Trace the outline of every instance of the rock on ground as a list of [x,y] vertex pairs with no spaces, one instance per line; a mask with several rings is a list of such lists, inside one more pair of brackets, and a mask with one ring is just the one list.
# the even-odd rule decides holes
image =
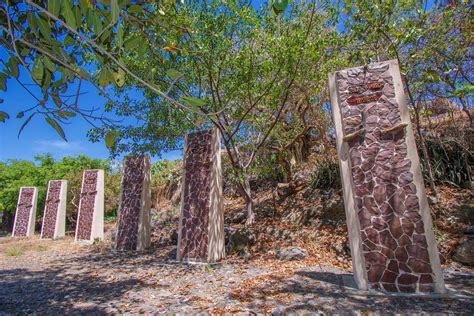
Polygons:
[[286,247],[288,248],[279,249],[276,254],[277,258],[281,260],[302,260],[306,257],[307,257],[308,253],[306,250],[298,247]]

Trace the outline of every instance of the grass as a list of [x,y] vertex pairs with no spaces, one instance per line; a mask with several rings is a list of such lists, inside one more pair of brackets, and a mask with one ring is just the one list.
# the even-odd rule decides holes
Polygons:
[[25,252],[23,247],[19,245],[13,245],[6,248],[5,247],[4,254],[7,256],[15,257],[20,256]]
[[35,246],[34,244],[33,250],[38,252],[42,252],[48,250],[48,246],[41,244],[36,244]]

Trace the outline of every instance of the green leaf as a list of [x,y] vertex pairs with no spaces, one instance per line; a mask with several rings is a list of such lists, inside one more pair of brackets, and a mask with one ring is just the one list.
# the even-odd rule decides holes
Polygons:
[[6,87],[6,75],[2,73],[0,73],[0,89],[1,91],[5,91],[7,90]]
[[273,1],[272,5],[274,10],[278,13],[284,12],[288,6],[289,2],[289,0],[273,0]]
[[198,107],[203,106],[208,103],[205,100],[194,97],[187,96],[182,98],[181,97],[180,101],[185,104],[194,107]]
[[138,43],[138,50],[139,56],[143,56],[145,54],[147,47],[148,46],[147,41],[140,40]]
[[119,16],[120,8],[119,10],[118,0],[112,0],[111,3],[111,19],[113,24],[116,24],[118,20]]
[[48,4],[47,7],[48,11],[57,17],[59,17],[60,9],[61,5],[61,1],[59,0],[48,0]]
[[10,57],[10,58],[6,64],[8,67],[10,73],[13,77],[18,78],[19,73],[18,66],[18,62],[16,58],[14,58]]
[[65,46],[70,46],[74,44],[75,42],[74,38],[69,35],[67,35],[66,37],[65,35],[64,42]]
[[98,34],[102,31],[103,27],[102,23],[99,16],[97,12],[94,12],[93,18],[94,30],[95,33]]
[[118,25],[117,38],[117,43],[118,47],[122,47],[123,43],[123,25],[121,24]]
[[39,35],[37,28],[36,17],[34,14],[29,12],[27,15],[27,22],[29,27],[33,32],[36,36],[37,38]]
[[45,93],[49,87],[51,83],[51,72],[49,70],[45,69],[44,70],[44,74],[42,82],[42,89]]
[[113,79],[113,75],[107,68],[103,68],[100,72],[98,80],[101,87],[105,87],[109,85],[112,81],[114,78]]
[[64,111],[58,111],[57,114],[62,117],[64,118],[69,117],[75,117],[76,115],[76,113],[68,111],[62,110]]
[[452,96],[454,96],[459,97],[459,96],[463,97],[474,96],[474,85],[467,85],[457,89],[454,91]]
[[74,30],[76,30],[76,20],[73,12],[71,7],[72,7],[68,1],[63,1],[62,15],[64,16],[66,23],[66,24]]
[[35,113],[31,114],[23,123],[20,128],[17,136],[18,138],[20,137],[21,133],[28,123],[30,122],[32,118],[36,113],[35,111]]
[[8,119],[9,119],[9,115],[6,112],[0,111],[0,122],[5,122],[7,118]]
[[134,4],[130,6],[129,6],[127,10],[128,13],[138,13],[142,12],[142,7],[140,5]]
[[116,140],[120,133],[117,131],[113,130],[109,130],[104,137],[106,146],[109,150],[111,148],[115,145],[116,141]]
[[91,2],[88,0],[79,0],[79,7],[81,11],[82,15],[86,15],[86,13],[89,9],[93,9]]
[[169,69],[166,73],[168,77],[169,77],[174,81],[179,79],[184,76],[183,75],[183,74],[175,69]]
[[81,25],[82,21],[82,17],[81,12],[78,6],[74,6],[73,8],[73,12],[75,17],[75,21],[78,23],[75,23],[79,26]]
[[113,73],[113,76],[115,84],[119,87],[122,87],[125,83],[125,72],[121,69],[119,69],[119,71],[115,73]]
[[140,43],[140,38],[135,36],[130,38],[129,38],[125,41],[124,45],[126,50],[132,49],[134,48],[138,48],[138,47]]
[[44,72],[43,63],[41,58],[37,57],[34,62],[31,72],[32,78],[40,85],[43,78]]
[[16,118],[22,118],[24,116],[24,112],[22,110],[21,112],[18,112],[17,116],[16,114]]
[[62,102],[57,92],[58,91],[56,91],[52,93],[53,102],[55,103],[57,107],[61,107],[62,103]]
[[56,130],[56,131],[61,137],[63,139],[66,141],[68,140],[65,138],[65,134],[63,130],[59,124],[58,125],[57,121],[49,117],[45,117],[46,122],[52,127]]
[[39,25],[40,32],[43,36],[45,38],[48,40],[52,40],[51,34],[51,28],[48,22],[42,19],[43,18],[38,18],[37,21],[38,27]]
[[47,69],[52,73],[55,71],[55,67],[53,63],[52,64],[51,60],[46,56],[43,57],[44,67],[45,65]]

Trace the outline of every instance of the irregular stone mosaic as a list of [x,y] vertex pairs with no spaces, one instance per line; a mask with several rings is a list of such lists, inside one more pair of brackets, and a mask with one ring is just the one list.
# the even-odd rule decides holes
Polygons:
[[209,192],[210,192],[212,157],[212,131],[202,131],[188,134],[185,154],[183,187],[181,235],[179,253],[179,258],[190,258],[194,260],[207,260],[208,235],[210,198]]
[[43,223],[41,237],[44,238],[54,238],[58,211],[60,200],[60,195],[61,191],[62,181],[53,181],[55,180],[49,182],[48,190],[47,194],[47,198],[45,202],[45,206],[43,218]]
[[90,240],[94,213],[95,203],[97,192],[97,188],[98,170],[86,170],[84,173],[82,186],[81,190],[79,211],[78,216],[76,236],[76,240]]
[[149,225],[149,223],[140,223],[140,215],[144,216],[143,212],[150,212],[145,209],[147,203],[143,200],[151,197],[143,190],[149,190],[149,186],[145,182],[150,178],[146,174],[150,172],[149,165],[149,156],[138,156],[136,157],[126,157],[124,161],[122,184],[122,190],[119,209],[120,210],[118,222],[118,227],[116,239],[116,249],[123,250],[136,250],[139,242],[139,231],[140,225]]
[[433,275],[417,191],[411,170],[412,161],[407,157],[407,146],[404,128],[408,125],[401,121],[399,105],[396,100],[393,79],[390,73],[388,64],[378,64],[378,66],[354,68],[336,73],[336,84],[342,121],[344,139],[349,145],[349,162],[352,179],[351,184],[361,231],[360,232],[369,288],[397,292],[434,292]]
[[20,189],[20,193],[17,205],[14,227],[13,236],[16,237],[24,237],[29,235],[29,225],[31,218],[33,212],[36,213],[34,209],[35,205],[35,194],[36,188],[30,187],[23,187]]

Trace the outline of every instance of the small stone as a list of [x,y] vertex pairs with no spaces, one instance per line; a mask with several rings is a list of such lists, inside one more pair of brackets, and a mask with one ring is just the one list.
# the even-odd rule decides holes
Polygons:
[[438,203],[438,199],[436,197],[428,196],[427,195],[428,202],[430,205],[434,205]]
[[474,225],[473,225],[469,227],[463,232],[463,234],[468,235],[474,235]]
[[276,254],[277,258],[281,260],[303,260],[308,254],[306,250],[298,247],[289,247],[278,250]]
[[467,235],[464,237],[462,237],[456,250],[456,252],[453,258],[456,261],[466,265],[474,266],[474,235]]

